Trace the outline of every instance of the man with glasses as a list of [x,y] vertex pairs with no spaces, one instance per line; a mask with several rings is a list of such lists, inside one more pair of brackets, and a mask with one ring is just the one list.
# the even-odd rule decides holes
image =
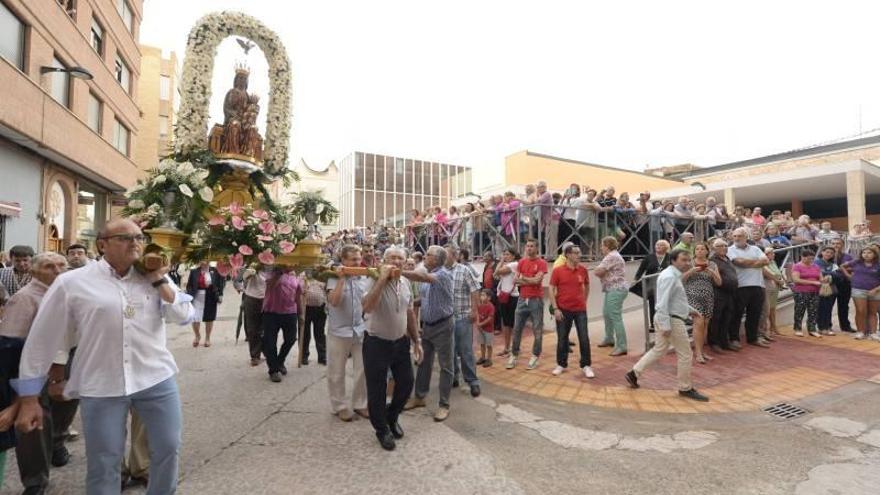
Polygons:
[[59,277],[47,293],[36,315],[22,354],[19,376],[13,383],[22,401],[15,426],[24,434],[42,425],[42,411],[38,399],[50,366],[58,351],[66,352],[76,344],[78,350],[63,395],[80,399],[81,414],[86,444],[87,467],[86,493],[118,493],[121,483],[120,471],[125,445],[125,420],[130,408],[136,410],[146,427],[150,454],[149,493],[174,493],[177,486],[182,417],[180,400],[175,376],[178,370],[171,352],[167,349],[165,323],[188,324],[194,313],[189,296],[181,292],[167,276],[168,266],[143,274],[133,268],[143,252],[144,237],[137,225],[129,220],[117,219],[109,222],[100,230],[97,243],[104,255],[102,260]]
[[577,246],[569,245],[564,248],[565,264],[556,268],[552,272],[550,280],[550,300],[554,302],[556,307],[552,313],[556,321],[558,338],[556,359],[558,364],[551,374],[558,376],[562,374],[568,366],[569,340],[570,331],[573,322],[576,328],[580,354],[580,366],[586,378],[594,378],[595,375],[591,367],[591,359],[589,339],[587,325],[587,300],[589,292],[589,281],[587,269],[579,263],[581,252]]
[[714,286],[714,306],[708,334],[708,342],[712,351],[719,354],[723,351],[738,351],[739,347],[732,347],[728,333],[735,309],[736,297],[736,290],[738,286],[738,281],[735,267],[727,256],[728,243],[721,239],[716,239],[713,244],[713,252],[709,258],[718,268],[722,281],[721,286]]

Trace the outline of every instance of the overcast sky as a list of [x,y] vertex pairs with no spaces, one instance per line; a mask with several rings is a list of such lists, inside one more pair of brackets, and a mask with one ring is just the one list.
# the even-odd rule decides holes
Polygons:
[[[505,156],[524,149],[629,169],[685,163],[709,166],[820,143],[880,127],[880,65],[878,59],[879,2],[697,1],[457,1],[146,0],[140,42],[184,53],[188,32],[199,17],[215,10],[239,10],[256,17],[279,33],[287,48],[293,71],[292,165],[302,157],[317,169],[355,149],[469,165],[475,168],[475,188],[496,183]],[[222,45],[215,69],[213,119],[222,120],[220,101],[232,82],[232,65],[242,52],[233,41]],[[251,88],[267,98],[268,78],[264,60],[252,60]]]

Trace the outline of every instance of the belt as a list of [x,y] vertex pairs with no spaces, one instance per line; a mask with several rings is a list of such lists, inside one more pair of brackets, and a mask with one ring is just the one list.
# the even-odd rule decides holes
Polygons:
[[422,323],[427,326],[434,326],[439,324],[451,318],[452,316],[453,315],[449,315],[447,316],[432,322],[429,322],[425,320],[422,320]]

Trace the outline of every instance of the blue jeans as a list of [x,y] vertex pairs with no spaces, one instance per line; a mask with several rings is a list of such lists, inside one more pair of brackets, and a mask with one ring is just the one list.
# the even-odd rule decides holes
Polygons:
[[172,377],[154,386],[129,396],[111,397],[82,397],[80,402],[87,460],[86,492],[90,495],[119,495],[121,483],[120,473],[126,441],[126,421],[130,408],[134,408],[145,425],[150,453],[150,463],[148,495],[171,494],[176,491],[178,478],[178,461],[181,442],[182,418],[181,406],[176,379]]
[[519,355],[521,340],[524,327],[527,321],[531,319],[534,337],[532,355],[537,357],[541,355],[542,349],[543,318],[544,310],[543,298],[526,298],[520,297],[515,310],[512,348],[511,352],[515,356]]
[[476,372],[475,357],[473,351],[473,323],[467,316],[455,319],[453,336],[454,356],[454,374],[457,378],[463,371],[463,377],[466,383],[472,386],[480,384]]

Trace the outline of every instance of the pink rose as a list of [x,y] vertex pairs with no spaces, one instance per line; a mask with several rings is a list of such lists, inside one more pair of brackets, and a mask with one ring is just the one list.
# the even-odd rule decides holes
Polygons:
[[259,235],[257,237],[258,240],[266,242],[269,242],[275,239],[271,236]]
[[293,227],[288,224],[284,223],[278,225],[278,232],[285,235],[289,234],[293,231]]
[[230,265],[225,261],[219,261],[217,264],[216,269],[219,274],[224,277],[225,277],[229,274],[230,270]]
[[233,216],[232,219],[232,224],[235,229],[240,231],[244,230],[245,224],[244,220],[241,217],[237,216]]
[[243,255],[249,256],[253,254],[253,251],[251,247],[246,245],[242,245],[238,247],[239,254],[240,252],[242,256]]
[[287,241],[280,241],[279,245],[281,252],[286,254],[291,252],[295,249],[295,244],[291,242]]
[[264,234],[268,235],[274,233],[276,227],[274,223],[267,221],[265,221],[260,223],[259,227],[262,231]]
[[252,217],[264,220],[268,220],[269,218],[269,213],[266,211],[261,209],[257,209],[252,212]]
[[233,202],[228,206],[229,210],[232,215],[240,215],[244,213],[244,209],[240,206],[238,202]]
[[266,265],[273,265],[275,262],[275,258],[270,249],[266,249],[258,255],[258,260],[262,263]]

